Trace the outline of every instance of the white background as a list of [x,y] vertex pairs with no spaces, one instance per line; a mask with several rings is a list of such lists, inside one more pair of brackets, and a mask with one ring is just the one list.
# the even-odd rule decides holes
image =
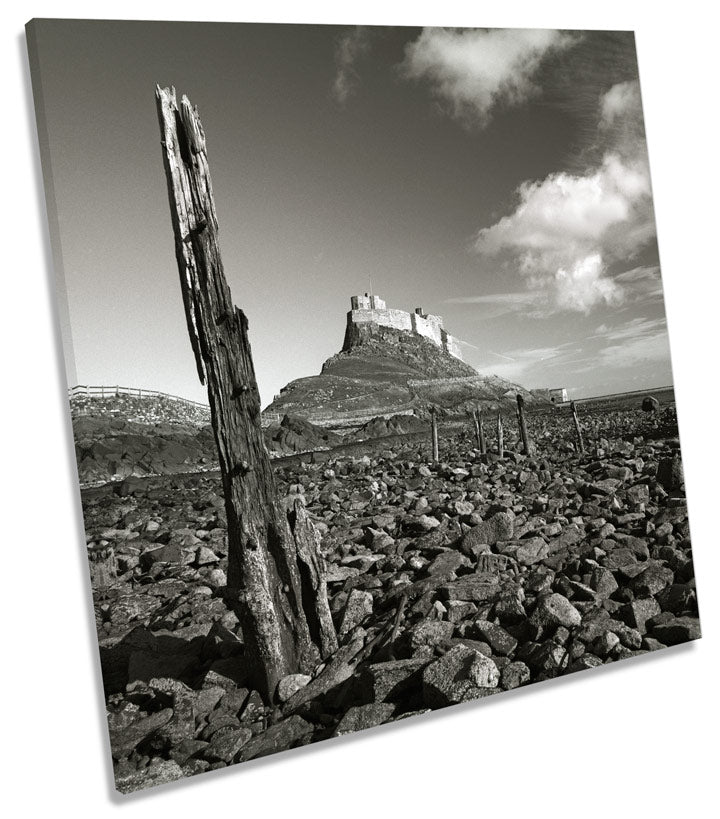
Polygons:
[[[717,603],[719,485],[717,437],[718,265],[718,33],[711,3],[571,2],[434,3],[350,2],[275,2],[265,9],[259,3],[39,2],[10,3],[3,12],[2,233],[2,400],[0,564],[3,638],[0,645],[3,800],[12,815],[135,816],[305,816],[464,815],[536,816],[717,815]],[[130,798],[113,795],[72,449],[56,325],[44,205],[22,27],[30,17],[172,19],[633,29],[636,35],[653,182],[704,637],[700,642],[429,716],[208,775]]]

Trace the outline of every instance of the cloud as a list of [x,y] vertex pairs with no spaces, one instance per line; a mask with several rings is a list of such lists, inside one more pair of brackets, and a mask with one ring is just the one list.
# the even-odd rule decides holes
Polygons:
[[485,365],[475,366],[479,373],[485,375],[495,375],[516,383],[520,380],[524,386],[542,386],[546,384],[550,372],[563,364],[572,353],[568,349],[573,343],[567,343],[562,345],[525,349],[521,348],[510,350],[503,354],[486,351],[505,360],[501,363],[494,361]]
[[608,92],[606,92],[601,99],[600,128],[610,128],[620,118],[624,119],[628,112],[638,110],[641,104],[638,81],[628,81],[614,85]]
[[507,259],[525,278],[530,289],[544,293],[555,309],[588,313],[599,304],[618,304],[628,295],[621,279],[610,277],[608,267],[611,263],[632,258],[655,234],[650,182],[638,90],[635,82],[612,87],[600,100],[598,138],[605,140],[606,146],[601,162],[583,173],[555,172],[540,180],[522,182],[516,192],[518,202],[513,212],[490,226],[477,231],[475,249],[485,255],[506,254]]
[[469,125],[485,126],[490,122],[492,109],[500,105],[511,106],[520,104],[540,91],[532,79],[542,62],[549,54],[568,48],[578,40],[575,36],[555,30],[509,29],[480,29],[458,30],[425,28],[417,40],[407,45],[401,71],[407,79],[428,80],[434,94],[447,108],[450,115]]
[[358,60],[368,52],[370,47],[370,31],[365,27],[359,26],[338,40],[335,50],[336,73],[332,88],[332,95],[338,104],[344,105],[349,97],[354,93],[359,82],[359,78],[355,66]]
[[484,319],[490,319],[514,313],[522,313],[527,315],[538,307],[536,294],[527,291],[522,292],[515,292],[494,294],[457,297],[446,299],[444,303],[453,304],[462,304],[481,305],[486,306],[482,313]]
[[630,269],[619,274],[614,277],[615,282],[619,283],[634,300],[646,302],[663,298],[663,290],[659,266],[641,266]]
[[587,314],[596,304],[604,302],[608,305],[621,302],[625,293],[615,281],[604,276],[604,270],[601,256],[597,253],[580,259],[570,269],[560,268],[556,271],[553,284],[555,291],[555,299],[558,309],[581,312]]
[[644,317],[637,317],[612,328],[602,324],[588,340],[599,339],[606,345],[601,345],[592,358],[591,364],[578,372],[607,368],[622,369],[633,368],[643,365],[662,363],[669,365],[670,355],[666,322],[664,318],[649,319]]

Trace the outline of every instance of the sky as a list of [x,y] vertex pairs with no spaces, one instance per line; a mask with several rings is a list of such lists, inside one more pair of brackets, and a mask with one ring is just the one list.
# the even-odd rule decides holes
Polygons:
[[55,237],[68,312],[63,324],[69,383],[142,387],[206,401],[187,335],[175,256],[154,95],[155,84],[174,87],[198,107],[207,140],[225,270],[235,302],[248,315],[253,355],[263,406],[290,380],[319,373],[323,361],[341,349],[350,296],[371,289],[393,307],[441,314],[447,330],[463,341],[463,358],[482,373],[494,373],[529,388],[565,386],[573,398],[672,384],[671,370],[633,33],[508,29],[460,29],[36,20],[38,76],[53,195],[59,233]]

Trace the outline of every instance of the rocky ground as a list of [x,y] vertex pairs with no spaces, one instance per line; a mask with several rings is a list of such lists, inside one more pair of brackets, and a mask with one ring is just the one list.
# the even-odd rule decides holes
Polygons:
[[310,676],[294,675],[281,681],[272,703],[247,687],[242,633],[223,599],[227,558],[226,518],[218,476],[203,474],[131,479],[82,492],[117,789],[127,792],[608,663],[698,638],[700,633],[680,452],[673,410],[650,417],[635,409],[586,416],[587,454],[575,452],[573,429],[567,412],[529,419],[538,453],[523,457],[512,429],[507,430],[508,453],[503,459],[477,451],[467,424],[441,427],[441,463],[431,464],[426,440],[395,438],[368,445],[364,456],[325,454],[277,465],[278,486],[289,503],[301,495],[320,532],[328,567],[329,597],[341,648]]

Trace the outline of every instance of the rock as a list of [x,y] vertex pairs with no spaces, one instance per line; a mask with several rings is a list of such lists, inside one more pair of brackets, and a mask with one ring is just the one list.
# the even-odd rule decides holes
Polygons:
[[449,574],[454,572],[462,566],[471,566],[470,560],[464,555],[456,551],[449,551],[438,554],[426,568],[426,572],[430,575],[437,574]]
[[328,566],[326,579],[328,583],[343,582],[349,578],[357,577],[360,573],[359,569],[355,567],[337,565],[335,564],[331,564]]
[[110,731],[110,741],[113,758],[119,760],[126,757],[143,741],[169,722],[173,715],[173,708],[167,708],[143,718],[117,731]]
[[276,696],[279,701],[283,703],[287,701],[291,696],[310,682],[312,678],[308,675],[302,674],[291,674],[282,678],[278,683]]
[[389,721],[395,712],[396,706],[386,702],[375,702],[369,704],[351,707],[343,716],[331,736],[340,736],[373,727]]
[[450,639],[453,635],[455,625],[451,622],[440,620],[426,620],[419,623],[411,628],[408,633],[410,641],[410,646],[413,651],[426,646],[433,647]]
[[454,600],[446,602],[447,616],[448,621],[456,624],[472,616],[477,613],[478,609],[474,603],[467,601],[461,601]]
[[372,614],[373,608],[373,598],[370,592],[353,589],[348,598],[343,614],[338,633],[338,637],[342,637],[351,631],[365,619],[368,615]]
[[592,654],[587,653],[571,663],[567,669],[567,673],[573,673],[579,671],[587,670],[593,668],[603,665],[602,659]]
[[461,547],[465,554],[473,555],[476,547],[484,544],[493,545],[499,541],[511,540],[513,536],[514,522],[514,513],[509,512],[499,512],[488,519],[470,529],[463,538]]
[[203,751],[203,756],[210,761],[220,760],[229,764],[233,761],[239,752],[247,743],[252,737],[252,731],[246,727],[237,727],[226,732],[218,730],[212,736],[208,745]]
[[521,544],[515,552],[515,557],[520,565],[528,566],[539,562],[549,555],[549,547],[543,538],[535,537],[520,542]]
[[179,764],[173,760],[156,759],[151,761],[147,768],[140,771],[130,772],[124,775],[116,775],[115,780],[116,789],[121,793],[127,794],[142,789],[157,786],[181,779],[185,775]]
[[420,687],[422,671],[428,664],[429,660],[425,658],[412,658],[371,664],[364,669],[362,680],[364,687],[368,692],[370,698],[377,702],[398,699],[416,686]]
[[598,566],[592,570],[589,582],[590,587],[598,594],[600,598],[605,599],[609,598],[618,588],[618,584],[611,570],[608,568]]
[[438,588],[438,594],[443,601],[454,600],[476,602],[483,602],[495,599],[500,592],[500,588],[495,578],[481,575],[467,575],[457,580],[443,585]]
[[565,596],[555,593],[543,595],[538,598],[537,605],[529,621],[534,625],[543,628],[549,626],[564,626],[570,628],[579,626],[582,620],[581,614]]
[[697,605],[696,594],[694,588],[687,584],[674,584],[657,593],[657,602],[662,610],[678,614],[695,609]]
[[242,748],[240,753],[242,761],[262,757],[274,753],[282,751],[294,746],[299,740],[312,733],[314,729],[312,724],[295,714],[277,723],[248,741]]
[[489,621],[480,619],[474,621],[466,632],[468,636],[476,637],[487,642],[492,648],[495,653],[503,655],[509,655],[517,648],[518,641],[508,633],[505,629],[498,625]]
[[475,685],[480,688],[493,688],[497,687],[500,677],[499,671],[497,666],[493,659],[483,654],[478,652],[471,663],[469,670],[469,680]]
[[642,596],[653,596],[662,591],[672,583],[674,578],[672,570],[654,561],[649,563],[646,569],[632,580],[630,584],[635,594]]
[[637,629],[643,636],[646,632],[646,621],[660,613],[661,609],[656,600],[652,598],[635,600],[625,605],[620,611],[620,615],[628,626]]
[[684,488],[684,481],[683,466],[680,457],[676,457],[670,458],[665,458],[661,459],[658,465],[657,476],[657,480],[663,487],[668,492],[680,490]]
[[524,597],[521,589],[519,590],[502,592],[496,601],[492,610],[494,617],[498,619],[501,625],[508,627],[518,625],[526,620],[526,614],[523,605],[523,601]]
[[606,631],[593,641],[592,648],[593,653],[600,657],[607,657],[620,643],[620,639],[617,634],[611,631]]
[[565,646],[559,645],[552,640],[548,640],[542,643],[528,642],[519,647],[516,653],[516,658],[527,664],[534,673],[538,675],[537,679],[546,679],[555,677],[558,673],[567,667],[569,663],[569,654]]
[[185,765],[191,757],[201,753],[209,744],[208,742],[196,739],[185,739],[170,750],[170,757],[181,766]]
[[208,573],[205,578],[209,585],[214,588],[219,588],[227,585],[227,579],[226,574],[222,569],[215,568]]
[[666,646],[670,646],[701,638],[700,622],[697,618],[685,616],[680,617],[675,617],[665,622],[654,627],[651,632],[651,636]]
[[412,520],[412,527],[422,532],[429,532],[440,526],[440,522],[437,518],[423,514]]
[[530,681],[530,670],[525,663],[517,661],[509,663],[502,671],[501,676],[501,685],[504,689],[509,690],[516,688]]
[[459,644],[426,668],[423,673],[423,697],[426,704],[432,708],[439,708],[494,693],[499,681],[500,675],[496,665],[491,659],[471,648]]
[[649,486],[644,483],[629,487],[626,491],[627,498],[631,504],[638,506],[647,504],[650,500],[650,493]]
[[247,723],[252,723],[263,717],[265,713],[265,705],[261,696],[258,691],[251,691],[247,697],[239,715],[241,721]]

